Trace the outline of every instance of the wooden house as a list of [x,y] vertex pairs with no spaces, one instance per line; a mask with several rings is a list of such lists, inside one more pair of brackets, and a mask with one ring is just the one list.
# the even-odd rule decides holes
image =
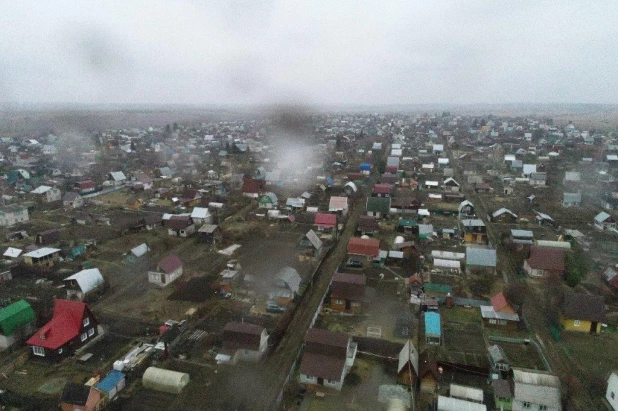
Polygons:
[[606,310],[603,296],[578,293],[566,293],[560,306],[560,312],[559,316],[561,326],[568,331],[575,331],[596,334],[600,334],[602,324],[606,322]]
[[366,285],[366,276],[357,274],[337,273],[332,278],[330,294],[330,308],[337,311],[356,313],[361,311]]
[[170,254],[159,261],[155,271],[148,271],[148,280],[149,282],[163,287],[168,285],[182,275],[183,271],[183,262],[177,256]]

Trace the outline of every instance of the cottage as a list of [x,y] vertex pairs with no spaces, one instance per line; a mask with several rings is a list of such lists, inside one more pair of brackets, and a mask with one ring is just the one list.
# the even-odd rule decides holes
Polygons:
[[61,200],[61,196],[62,196],[61,192],[58,188],[42,185],[31,191],[31,194],[35,195],[38,201],[45,203],[49,203]]
[[29,221],[28,207],[16,204],[9,205],[0,207],[0,226],[9,227],[19,223]]
[[439,394],[437,404],[437,411],[485,411],[488,409],[486,405],[453,397],[447,397]]
[[35,331],[36,315],[29,303],[22,299],[5,307],[0,310],[0,352],[1,352],[30,336]]
[[510,364],[508,359],[503,349],[498,345],[496,344],[488,347],[488,357],[490,365],[490,377],[492,380],[506,378],[510,370]]
[[96,291],[102,287],[105,281],[98,268],[93,268],[91,269],[85,269],[64,279],[63,283],[67,292],[67,299],[72,300],[84,301],[88,295]]
[[460,219],[467,219],[471,218],[475,216],[475,209],[473,204],[468,200],[464,200],[459,204],[458,209],[458,215]]
[[462,220],[464,239],[466,243],[471,243],[486,244],[488,239],[487,234],[486,227],[484,223],[481,219],[466,219]]
[[511,229],[510,239],[513,243],[518,244],[525,245],[529,245],[533,244],[534,240],[534,234],[532,231],[528,230]]
[[419,354],[409,338],[400,352],[398,358],[398,383],[410,387],[415,390],[416,384],[418,380],[419,372]]
[[251,198],[257,199],[264,188],[264,181],[260,179],[249,179],[244,179],[243,185],[241,189],[243,196]]
[[85,180],[74,184],[74,190],[81,194],[82,195],[88,194],[93,192],[96,190],[96,186],[94,181],[90,180]]
[[60,407],[62,411],[97,411],[103,408],[104,395],[102,391],[89,385],[79,384],[69,381],[65,385],[60,400]]
[[605,212],[601,212],[594,217],[594,225],[597,229],[602,230],[616,230],[616,220],[609,214]]
[[299,370],[299,382],[310,387],[313,386],[322,386],[337,390],[341,390],[343,385],[344,379],[351,369],[354,363],[357,351],[357,344],[352,342],[352,338],[342,333],[314,328],[310,328],[305,335],[304,348]]
[[375,184],[372,191],[372,196],[379,197],[391,197],[394,189],[394,186],[389,184]]
[[505,223],[515,223],[517,219],[517,215],[508,209],[506,208],[500,208],[500,209],[492,213],[490,219],[492,222]]
[[419,357],[419,369],[420,389],[421,393],[425,393],[433,395],[436,391],[438,386],[438,382],[441,376],[439,372],[437,362],[434,356],[429,350],[424,350]]
[[500,379],[492,379],[491,385],[493,390],[493,394],[495,404],[497,409],[504,410],[512,410],[513,394],[513,389],[512,384],[510,380]]
[[60,258],[59,254],[61,250],[53,248],[44,247],[24,254],[24,261],[26,264],[33,265],[52,267],[55,263]]
[[562,275],[565,269],[564,264],[564,255],[565,251],[562,249],[532,246],[531,249],[530,257],[524,261],[524,271],[531,277],[545,277],[551,274]]
[[356,232],[360,235],[372,235],[379,231],[379,225],[375,217],[369,216],[360,216],[358,220],[357,228]]
[[519,368],[513,368],[513,390],[512,411],[538,410],[557,411],[562,411],[561,400],[561,387],[559,378],[549,372],[544,371],[530,370]]
[[60,237],[60,233],[58,229],[51,229],[38,233],[36,237],[36,244],[41,245],[47,245],[55,243],[59,241]]
[[346,197],[332,196],[329,201],[329,210],[328,208],[329,213],[336,213],[340,215],[346,215],[348,211],[348,198]]
[[496,274],[497,258],[496,250],[493,249],[471,246],[466,246],[466,271],[470,274],[477,274],[481,273]]
[[98,335],[98,324],[96,319],[86,304],[84,302],[56,299],[55,301],[52,319],[33,335],[26,343],[31,346],[32,352],[35,357],[42,357],[50,361],[58,361],[65,357],[72,355],[74,351],[87,343]]
[[265,353],[268,347],[268,335],[266,329],[261,326],[242,322],[231,322],[226,324],[223,330],[223,339],[222,348],[215,358],[218,363],[225,363],[235,365],[240,361],[255,362],[259,361]]
[[602,278],[609,286],[615,288],[613,289],[618,289],[618,266],[607,266],[601,270],[601,276]]
[[562,206],[565,207],[579,207],[581,204],[582,198],[581,193],[577,192],[578,193],[570,193],[564,192],[563,195]]
[[366,276],[357,274],[335,273],[332,279],[330,291],[330,308],[337,311],[357,313],[361,311],[366,285]]
[[275,276],[275,286],[282,290],[288,291],[291,295],[291,299],[293,299],[298,295],[300,288],[301,278],[296,269],[289,267],[283,267]]
[[183,262],[177,256],[170,254],[159,261],[156,268],[156,271],[148,271],[148,278],[149,282],[163,287],[168,285],[180,277],[183,272]]
[[4,253],[3,252],[3,256],[8,260],[11,260],[16,259],[22,254],[23,250],[16,248],[12,247],[8,247]]
[[480,306],[481,314],[485,326],[490,327],[503,328],[513,330],[517,329],[519,322],[519,317],[515,309],[507,300],[503,293],[501,292],[491,297],[491,305],[487,306]]
[[529,185],[536,186],[545,186],[547,181],[547,173],[543,172],[534,172],[536,173],[531,173],[529,179]]
[[453,193],[461,191],[460,190],[460,184],[455,180],[451,177],[450,177],[445,180],[444,179],[443,187],[444,185],[444,190],[448,192],[453,192]]
[[577,293],[566,293],[560,306],[560,322],[563,328],[568,331],[575,331],[598,334],[601,332],[601,325],[606,321],[605,310],[605,302],[602,296]]
[[208,208],[204,207],[194,207],[191,214],[191,217],[194,223],[198,225],[206,224],[210,224],[212,221],[212,216],[209,211]]
[[144,190],[151,190],[153,187],[153,180],[147,174],[143,173],[137,173],[134,175],[135,179],[135,183],[134,187],[143,189]]
[[195,226],[192,218],[188,215],[172,215],[169,219],[165,225],[168,229],[168,235],[186,238],[195,232]]
[[380,252],[380,241],[376,239],[352,237],[348,242],[347,249],[347,253],[354,258],[363,258],[369,260],[376,258]]
[[425,340],[426,344],[431,345],[441,345],[441,331],[440,314],[436,312],[429,311],[424,313],[425,333]]
[[379,219],[388,215],[390,211],[391,205],[391,197],[369,197],[366,201],[366,211],[368,216],[372,216]]
[[278,200],[277,196],[273,193],[272,192],[268,192],[263,195],[259,197],[258,203],[258,207],[260,208],[269,209],[276,209],[278,204]]
[[329,232],[337,228],[337,214],[316,213],[314,220],[314,225],[317,226],[317,230],[321,232]]
[[198,236],[199,240],[208,244],[215,245],[222,240],[223,236],[222,231],[218,225],[210,224],[204,224],[198,231]]
[[67,192],[63,195],[62,199],[64,208],[65,207],[71,208],[73,209],[82,207],[84,204],[84,200],[82,196],[78,193],[76,192]]
[[122,171],[117,171],[115,172],[110,172],[108,178],[108,179],[111,183],[114,186],[120,186],[126,183],[127,179],[125,175]]

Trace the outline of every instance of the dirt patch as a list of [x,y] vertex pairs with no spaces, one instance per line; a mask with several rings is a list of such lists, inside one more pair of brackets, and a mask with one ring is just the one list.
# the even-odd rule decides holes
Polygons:
[[196,277],[192,278],[187,281],[179,281],[175,288],[177,289],[169,295],[168,300],[173,301],[187,301],[197,303],[203,302],[213,298],[217,298],[218,284],[217,277],[211,276],[205,276],[201,277]]

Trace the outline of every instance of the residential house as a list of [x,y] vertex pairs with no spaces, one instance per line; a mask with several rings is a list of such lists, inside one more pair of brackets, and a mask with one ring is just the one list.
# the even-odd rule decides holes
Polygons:
[[497,410],[501,410],[508,411],[512,410],[513,396],[513,385],[511,380],[501,379],[493,379],[491,384],[493,391],[494,402]]
[[536,186],[545,186],[547,181],[547,173],[543,172],[534,172],[536,173],[531,173],[529,179],[529,185]]
[[337,229],[337,214],[316,213],[314,220],[314,224],[319,232],[330,232]]
[[351,256],[351,258],[355,259],[359,259],[372,260],[379,256],[380,252],[380,240],[376,239],[366,238],[353,237],[348,241],[347,250],[347,254]]
[[149,282],[163,287],[168,285],[180,277],[183,272],[183,262],[177,256],[170,254],[159,261],[155,271],[148,271],[148,280]]
[[259,208],[270,209],[276,209],[278,204],[278,199],[276,195],[275,194],[271,192],[264,193],[266,194],[260,196],[258,202],[258,206]]
[[43,185],[41,185],[31,192],[31,194],[35,195],[38,201],[45,203],[49,203],[61,200],[62,194],[59,188]]
[[450,177],[443,181],[444,190],[447,192],[459,192],[460,190],[460,184],[455,180],[451,177]]
[[222,347],[219,353],[216,357],[217,363],[226,363],[236,365],[239,361],[256,362],[260,360],[265,353],[268,347],[268,334],[265,328],[258,325],[241,322],[228,322],[223,329],[223,338]]
[[351,369],[354,363],[357,351],[357,344],[353,342],[351,337],[342,333],[322,329],[310,328],[305,335],[304,348],[299,370],[299,382],[310,387],[313,386],[321,386],[341,391],[343,385],[344,379]]
[[50,229],[37,234],[35,242],[39,245],[47,245],[55,243],[60,240],[60,233],[58,229]]
[[439,313],[429,311],[424,313],[425,335],[425,340],[426,344],[431,345],[441,345],[442,334],[441,333],[441,321]]
[[610,375],[607,382],[607,386],[605,398],[614,411],[618,411],[618,371],[613,371]]
[[242,191],[243,196],[251,198],[257,199],[264,188],[264,180],[258,179],[253,179],[249,178],[244,180],[241,191]]
[[122,171],[117,171],[115,172],[110,172],[108,176],[108,180],[110,181],[113,186],[120,186],[126,183],[127,179],[125,175]]
[[570,183],[580,183],[581,181],[581,174],[580,172],[566,171],[565,176],[563,180],[563,185],[566,185]]
[[29,252],[23,255],[25,264],[50,267],[52,267],[60,257],[59,253],[62,250],[48,247],[44,247],[39,249]]
[[28,207],[16,204],[1,206],[0,209],[0,226],[9,227],[19,223],[29,221]]
[[545,277],[551,274],[559,275],[562,276],[565,270],[564,261],[565,250],[563,249],[532,246],[529,258],[524,261],[523,270],[531,277]]
[[330,296],[330,308],[337,311],[356,313],[361,312],[362,304],[364,298],[366,285],[366,276],[358,274],[335,273],[331,281]]
[[105,397],[102,391],[90,385],[80,384],[68,381],[65,385],[60,398],[60,407],[62,411],[98,411],[104,408]]
[[466,270],[468,274],[479,274],[483,273],[492,274],[496,274],[497,258],[496,250],[494,249],[471,246],[466,246]]
[[134,187],[137,188],[145,190],[151,190],[153,187],[153,180],[147,174],[143,173],[137,173],[134,175],[135,179],[135,183]]
[[1,309],[0,310],[0,353],[17,343],[22,341],[31,335],[35,331],[36,315],[34,311],[28,302],[22,299],[15,302]]
[[504,351],[501,346],[496,344],[488,347],[488,357],[490,365],[490,380],[500,379],[508,377],[510,370],[510,363]]
[[42,357],[50,361],[59,361],[65,357],[73,355],[73,352],[95,338],[98,334],[98,322],[86,304],[82,302],[68,300],[56,299],[54,302],[54,307],[52,319],[34,334],[30,338],[26,343],[31,347],[34,357]]
[[125,203],[127,209],[132,210],[139,210],[143,203],[142,200],[136,197],[132,196],[127,199]]
[[523,166],[522,177],[529,178],[531,174],[536,173],[537,171],[537,165],[535,164],[523,164]]
[[502,328],[512,330],[517,330],[519,323],[519,317],[515,309],[507,300],[503,292],[501,292],[491,297],[491,306],[480,306],[481,314],[485,326],[489,327]]
[[12,247],[8,247],[4,253],[3,254],[4,257],[6,257],[6,260],[13,260],[19,258],[23,251],[22,249]]
[[435,357],[430,350],[424,350],[419,357],[419,371],[418,376],[420,380],[420,389],[421,393],[431,394],[435,394],[441,377]]
[[63,283],[67,292],[67,299],[80,301],[84,301],[88,295],[100,289],[104,284],[103,277],[98,268],[92,268],[90,269],[85,269],[64,279]]
[[601,212],[594,217],[594,225],[597,229],[602,230],[616,230],[616,220],[609,214],[605,212]]
[[198,231],[198,237],[200,241],[210,244],[215,245],[222,240],[223,236],[221,229],[218,225],[210,224],[204,224]]
[[191,214],[191,217],[194,223],[198,225],[206,224],[210,224],[212,221],[212,215],[207,207],[194,207]]
[[509,224],[517,222],[517,215],[508,209],[506,208],[500,208],[500,209],[492,213],[490,219],[492,222],[503,223],[507,223]]
[[372,192],[372,196],[377,197],[391,197],[394,189],[394,186],[389,184],[375,184],[373,187]]
[[346,197],[332,196],[329,201],[329,207],[328,211],[331,213],[336,213],[340,215],[346,215],[348,211],[348,198]]
[[186,238],[195,232],[196,230],[193,220],[190,215],[172,215],[165,225],[168,230],[168,235]]
[[598,334],[601,332],[601,325],[606,322],[605,310],[605,304],[603,296],[569,292],[565,294],[560,306],[560,322],[563,328],[568,331],[575,331]]
[[366,211],[368,216],[372,216],[379,219],[388,215],[390,211],[391,205],[391,197],[368,197],[366,203]]
[[517,244],[526,245],[532,245],[534,241],[534,234],[532,231],[528,230],[511,229],[510,239],[513,243]]
[[513,368],[513,390],[512,411],[538,410],[551,411],[562,411],[561,385],[559,378],[549,372],[519,368]]
[[299,295],[301,280],[301,278],[296,269],[288,266],[281,268],[275,276],[275,284],[276,289],[274,292],[276,296],[277,303],[282,306],[288,305],[291,301]]
[[372,235],[379,231],[379,225],[375,217],[369,216],[359,216],[356,232],[360,235]]
[[577,192],[578,193],[570,193],[564,192],[563,195],[562,206],[565,207],[579,207],[581,204],[582,198],[581,193]]
[[94,181],[90,180],[85,180],[74,184],[74,190],[81,194],[82,195],[88,194],[93,192],[96,191],[96,186]]
[[473,204],[468,200],[464,200],[459,204],[458,209],[458,215],[461,220],[473,218],[475,215],[475,208]]
[[413,390],[416,390],[416,385],[418,381],[419,371],[419,354],[409,338],[400,352],[398,358],[398,365],[397,369],[398,377],[398,383],[409,387]]
[[464,239],[466,243],[486,244],[488,239],[487,235],[487,231],[486,227],[484,223],[481,219],[466,219],[462,220]]
[[79,193],[70,191],[72,192],[67,192],[63,195],[62,199],[64,207],[73,208],[73,209],[82,207],[84,204],[84,199]]

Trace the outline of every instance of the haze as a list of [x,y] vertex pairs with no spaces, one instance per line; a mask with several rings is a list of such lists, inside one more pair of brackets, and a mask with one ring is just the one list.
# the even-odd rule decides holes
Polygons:
[[0,18],[0,102],[25,103],[228,104],[265,104],[287,102],[317,105],[344,104],[525,103],[617,103],[618,75],[618,8],[614,2],[585,1],[571,2],[481,2],[355,1],[343,2],[319,1],[293,2],[289,1],[191,2],[150,0],[122,2],[4,1]]

